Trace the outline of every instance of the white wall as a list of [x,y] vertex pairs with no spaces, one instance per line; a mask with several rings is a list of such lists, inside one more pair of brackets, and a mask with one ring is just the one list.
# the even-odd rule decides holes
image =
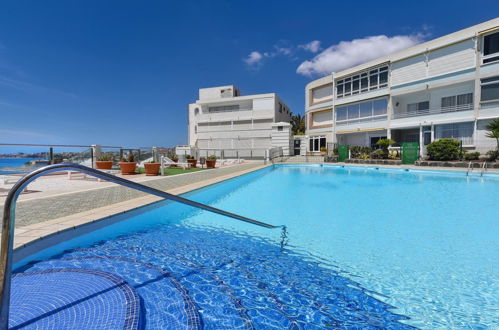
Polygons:
[[491,138],[486,137],[487,132],[486,127],[487,124],[493,120],[491,119],[487,120],[478,120],[476,129],[474,137],[474,142],[477,147],[476,148],[481,154],[485,154],[487,151],[495,149],[497,145],[496,140]]

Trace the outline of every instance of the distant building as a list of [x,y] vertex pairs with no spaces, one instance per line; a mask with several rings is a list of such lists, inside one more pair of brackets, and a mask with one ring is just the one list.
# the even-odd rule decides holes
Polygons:
[[197,148],[202,156],[211,152],[215,154],[223,150],[226,157],[234,157],[235,152],[246,157],[264,157],[266,150],[276,146],[286,146],[289,154],[291,140],[283,138],[283,134],[290,136],[290,127],[289,123],[291,115],[290,109],[275,93],[241,96],[239,89],[232,85],[199,89],[199,98],[195,103],[189,104],[188,109],[189,125],[188,123],[189,146]]
[[[307,152],[316,153],[329,142],[344,145],[355,145],[372,146],[381,138],[390,138],[398,142],[418,142],[421,147],[441,138],[453,138],[461,141],[464,147],[484,152],[495,148],[495,140],[485,137],[485,126],[491,119],[499,117],[499,18],[445,36],[415,46],[391,55],[329,75],[311,82],[305,87]],[[424,146],[420,151],[422,156],[425,151]]]

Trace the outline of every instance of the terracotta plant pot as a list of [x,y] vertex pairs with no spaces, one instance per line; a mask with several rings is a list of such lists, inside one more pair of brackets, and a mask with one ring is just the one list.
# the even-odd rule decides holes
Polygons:
[[216,160],[208,160],[207,158],[206,163],[207,168],[215,168]]
[[134,162],[120,162],[119,164],[121,169],[121,173],[124,175],[128,175],[135,174],[136,165],[138,165]]
[[97,169],[108,170],[112,168],[113,162],[111,161],[96,161],[96,167]]
[[195,168],[197,164],[197,159],[187,159],[188,164],[189,162],[190,167]]
[[160,167],[160,163],[145,163],[144,166],[146,174],[146,176],[157,176],[159,173]]

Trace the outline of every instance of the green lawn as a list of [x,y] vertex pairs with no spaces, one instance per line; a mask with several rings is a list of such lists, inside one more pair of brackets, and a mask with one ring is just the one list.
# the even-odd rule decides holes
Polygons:
[[[193,172],[205,170],[208,170],[205,168],[189,168],[184,170],[183,168],[179,167],[171,167],[164,170],[164,174],[167,176],[175,175]],[[136,173],[141,174],[145,173],[145,172],[144,168],[137,168],[136,171]]]

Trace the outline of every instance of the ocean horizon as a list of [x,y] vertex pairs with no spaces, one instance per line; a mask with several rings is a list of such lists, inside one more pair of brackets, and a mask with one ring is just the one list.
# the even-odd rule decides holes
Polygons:
[[14,174],[19,173],[26,172],[24,169],[30,166],[27,164],[33,160],[43,160],[43,158],[0,158],[0,175],[3,174]]

